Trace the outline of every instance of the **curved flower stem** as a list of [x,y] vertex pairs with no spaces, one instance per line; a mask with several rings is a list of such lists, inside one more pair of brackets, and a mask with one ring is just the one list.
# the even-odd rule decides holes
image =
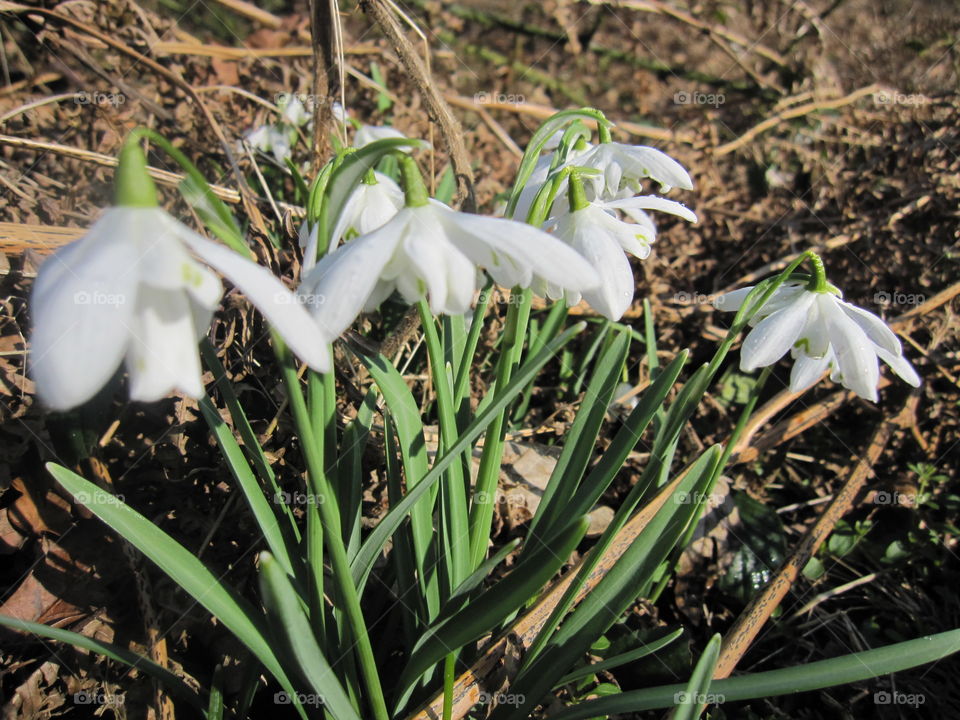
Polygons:
[[810,261],[813,266],[814,272],[812,277],[807,286],[808,290],[813,292],[820,293],[828,292],[828,284],[826,279],[824,265],[821,258],[815,253],[811,251],[807,251],[805,255]]
[[313,506],[318,508],[326,547],[330,560],[333,577],[355,647],[373,715],[376,720],[388,720],[388,713],[369,636],[365,624],[356,587],[353,582],[341,532],[337,497],[324,471],[323,460],[311,439],[315,437],[306,403],[304,399],[293,358],[279,337],[274,334],[274,345],[287,388],[289,403],[300,438],[302,450],[307,467],[309,490],[316,500]]

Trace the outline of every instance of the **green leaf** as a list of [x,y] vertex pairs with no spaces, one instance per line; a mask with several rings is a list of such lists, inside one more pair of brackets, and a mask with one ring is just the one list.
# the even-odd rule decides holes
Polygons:
[[731,492],[742,522],[736,530],[735,537],[740,546],[736,551],[727,572],[720,578],[719,587],[745,604],[771,580],[773,574],[786,558],[786,541],[783,526],[779,516],[773,509],[759,502],[745,492]]
[[408,490],[403,500],[389,511],[367,538],[351,566],[353,577],[357,586],[361,587],[386,543],[423,495],[431,489],[451,462],[459,462],[463,453],[495,418],[522,390],[525,384],[568,342],[585,327],[585,323],[578,323],[553,340],[540,352],[521,366],[509,384],[496,392],[485,408],[461,434],[457,441],[437,460],[432,468],[414,488]]
[[276,635],[289,649],[290,653],[297,663],[302,677],[313,691],[317,702],[305,704],[322,705],[336,720],[361,720],[350,701],[332,668],[324,656],[315,637],[309,620],[303,611],[298,595],[280,564],[267,552],[260,554],[260,586],[266,608]]
[[538,543],[534,538],[548,536],[552,528],[564,518],[569,517],[569,504],[579,486],[588,465],[592,459],[598,436],[619,381],[619,377],[626,360],[631,336],[620,332],[599,359],[572,426],[565,436],[563,449],[546,486],[545,492],[527,533],[528,542]]
[[[661,638],[650,642],[641,647],[628,652],[619,654],[599,662],[584,666],[567,674],[557,682],[557,686],[578,680],[643,658],[654,653],[673,642],[683,634],[683,629],[679,628]],[[593,653],[597,652],[596,643],[590,648]]]
[[398,684],[402,691],[399,706],[403,706],[414,689],[417,679],[428,669],[447,655],[490,632],[500,623],[529,600],[561,569],[584,536],[589,525],[589,519],[584,515],[572,523],[549,545],[530,555],[528,561],[482,593],[479,597],[451,615],[443,616],[425,633],[417,644]]
[[[713,681],[710,688],[711,694],[726,703],[804,692],[862,681],[905,670],[944,658],[960,650],[960,629],[958,629],[878,648],[788,668]],[[684,691],[684,685],[670,685],[640,690],[625,692],[616,697],[587,701],[549,716],[550,720],[581,720],[604,714],[630,714],[652,709],[673,707],[676,694]]]
[[49,463],[45,466],[55,478],[77,501],[139,550],[211,613],[247,647],[289,693],[294,691],[265,634],[262,620],[248,603],[229,589],[192,554],[169,536],[129,506],[73,472],[54,463]]
[[145,657],[121,647],[66,630],[3,615],[0,615],[0,625],[72,645],[98,654],[143,672],[160,682],[169,693],[181,699],[202,712],[204,708],[203,703],[197,693],[178,677],[165,668]]
[[[652,518],[645,528],[570,615],[562,623],[543,650],[523,667],[511,691],[526,698],[524,702],[507,715],[512,718],[524,717],[557,682],[565,670],[573,666],[597,638],[604,634],[637,597],[679,540],[698,507],[668,500]],[[559,614],[572,604],[572,597],[578,590],[581,578],[592,571],[598,553],[603,553],[608,545],[602,541],[624,524],[619,511],[599,543],[592,548],[585,564],[541,632],[549,633],[560,619]],[[674,500],[683,493],[699,492],[710,479],[713,468],[720,454],[720,446],[712,446],[694,463],[672,494]]]
[[[281,530],[280,521],[271,503],[267,500],[259,483],[250,468],[239,445],[228,427],[208,397],[202,397],[199,402],[201,411],[209,427],[234,478],[241,489],[267,545],[289,574],[295,574],[286,539]],[[281,502],[282,496],[274,495],[273,503]]]
[[703,704],[713,704],[708,693],[719,656],[722,638],[720,634],[714,634],[697,663],[684,692],[678,694],[676,707],[671,720],[696,720],[701,714],[700,709]]

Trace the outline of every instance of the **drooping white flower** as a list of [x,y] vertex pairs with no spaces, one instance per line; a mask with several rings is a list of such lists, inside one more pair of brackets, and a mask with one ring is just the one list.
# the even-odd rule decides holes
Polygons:
[[660,184],[662,192],[667,192],[672,186],[689,190],[693,188],[692,180],[682,165],[661,151],[649,146],[637,146],[610,142],[597,144],[575,159],[576,166],[599,170],[601,174],[596,176],[585,176],[584,180],[592,184],[595,196],[602,199],[615,199],[624,187],[637,191],[644,180],[651,179]]
[[395,128],[388,126],[376,126],[362,125],[356,132],[353,143],[354,148],[361,148],[375,141],[390,138],[396,138],[405,139],[407,136]]
[[[899,377],[916,388],[922,380],[903,355],[900,342],[887,325],[876,315],[846,302],[832,292],[817,292],[807,289],[806,284],[789,282],[780,286],[749,322],[754,327],[747,336],[741,349],[740,369],[747,371],[774,364],[789,351],[795,360],[790,382],[790,391],[799,392],[811,386],[830,368],[832,379],[862,397],[876,402],[878,398],[879,360],[883,360]],[[739,309],[752,288],[747,287],[718,297],[713,303],[718,309],[734,311]]]
[[42,265],[31,294],[32,317],[31,364],[40,397],[49,407],[63,411],[91,399],[125,361],[130,378],[130,395],[134,400],[155,401],[176,390],[195,398],[203,394],[197,344],[209,329],[212,316],[222,294],[222,286],[215,274],[191,257],[189,250],[225,276],[247,295],[300,358],[319,371],[330,369],[328,340],[312,322],[308,313],[269,271],[222,245],[203,238],[158,207],[119,206],[108,209],[83,237],[56,252]]
[[[590,262],[600,277],[600,285],[582,293],[584,299],[596,310],[606,317],[615,321],[621,318],[633,301],[635,290],[634,277],[626,252],[644,260],[650,253],[650,246],[656,238],[656,227],[644,210],[660,210],[682,217],[691,222],[697,222],[697,215],[679,203],[654,196],[639,196],[615,201],[588,203],[585,207],[562,214],[549,224],[557,237],[563,240]],[[621,210],[632,218],[636,224],[624,222],[617,217],[613,210]],[[567,302],[574,305],[580,301],[580,293],[567,293]]]
[[311,120],[311,116],[307,111],[303,103],[298,96],[294,95],[287,95],[278,104],[281,110],[281,122],[290,126],[299,127],[305,125]]
[[432,199],[424,204],[402,209],[382,227],[347,243],[325,257],[305,276],[299,292],[325,301],[313,306],[314,315],[327,333],[335,336],[343,332],[363,310],[371,311],[396,289],[411,304],[427,297],[433,313],[462,314],[468,311],[478,286],[478,268],[483,268],[503,287],[549,285],[570,292],[582,292],[596,286],[598,279],[595,271],[577,252],[561,241],[532,226],[507,220],[457,212]]
[[271,151],[278,163],[282,163],[292,155],[291,136],[296,133],[291,127],[283,124],[277,125],[268,124],[259,127],[247,133],[244,138],[250,146],[265,153]]
[[365,235],[383,226],[404,206],[404,194],[398,184],[387,176],[375,171],[373,183],[361,182],[355,189],[345,204],[332,234],[332,241],[335,247],[341,242],[355,236]]

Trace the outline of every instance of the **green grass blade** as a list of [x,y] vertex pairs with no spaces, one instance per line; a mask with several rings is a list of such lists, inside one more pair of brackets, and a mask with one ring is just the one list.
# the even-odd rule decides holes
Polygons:
[[279,641],[285,644],[300,668],[300,674],[314,692],[320,704],[337,720],[361,720],[351,703],[332,668],[324,656],[311,629],[311,624],[304,612],[295,590],[282,566],[268,553],[260,553],[260,586],[266,608]]
[[[718,680],[711,683],[710,694],[726,703],[804,692],[862,681],[912,668],[944,658],[960,650],[960,628],[879,648],[787,668]],[[618,695],[584,702],[549,716],[551,720],[581,720],[607,715],[627,715],[647,710],[673,707],[677,693],[683,692],[685,686],[679,684],[626,692]]]
[[46,467],[59,483],[81,504],[145,555],[212,614],[249,649],[288,692],[293,692],[292,686],[265,636],[262,620],[251,606],[227,587],[189,551],[129,506],[73,472],[54,463],[48,463]]
[[588,512],[612,483],[629,454],[634,448],[654,416],[660,412],[666,397],[676,381],[688,356],[685,349],[659,374],[654,382],[642,393],[638,403],[615,436],[612,442],[580,487],[568,506],[567,511],[573,514]]
[[257,524],[269,548],[283,566],[288,574],[295,575],[292,559],[288,547],[288,538],[285,538],[274,505],[283,500],[282,494],[272,497],[273,505],[267,500],[259,483],[250,468],[239,445],[228,427],[208,397],[202,397],[199,402],[200,409],[209,427],[234,478],[242,491]]
[[351,566],[355,583],[361,587],[386,543],[423,495],[432,489],[450,463],[459,462],[463,453],[495,418],[522,390],[525,384],[568,342],[585,327],[583,323],[578,323],[567,330],[519,368],[510,383],[495,393],[494,398],[462,433],[458,439],[435,463],[431,469],[416,486],[408,490],[403,500],[389,511],[367,538]]
[[[653,518],[614,565],[551,636],[551,632],[571,605],[583,578],[592,572],[597,557],[604,552],[612,536],[624,523],[620,511],[597,545],[593,547],[587,561],[540,633],[550,638],[546,646],[539,637],[534,647],[544,647],[521,671],[511,691],[526,699],[508,716],[512,718],[524,717],[557,682],[565,669],[570,668],[636,599],[642,587],[655,572],[681,537],[696,506],[668,501]],[[708,482],[715,463],[720,454],[720,446],[713,446],[705,452],[691,468],[673,494],[697,492]]]
[[646,644],[640,648],[611,657],[605,660],[582,667],[566,675],[558,681],[557,686],[563,685],[580,679],[636,661],[654,653],[672,643],[683,634],[683,629],[679,628],[663,637]]
[[585,515],[572,523],[549,545],[530,555],[530,561],[517,568],[460,610],[438,620],[422,637],[415,648],[398,684],[401,689],[400,708],[405,704],[413,690],[417,679],[427,670],[450,653],[494,630],[496,626],[530,599],[561,569],[584,536],[589,525],[589,519]]
[[678,696],[672,720],[697,720],[701,714],[701,708],[705,703],[719,656],[722,638],[720,634],[714,634],[697,663],[684,692]]
[[626,360],[631,336],[625,333],[618,333],[600,358],[579,408],[572,426],[565,436],[563,449],[549,480],[539,506],[527,533],[528,542],[535,546],[539,543],[536,538],[547,536],[558,523],[571,516],[568,505],[578,488],[588,465],[592,459],[598,436],[619,381],[619,377]]
[[149,659],[119,646],[104,642],[70,631],[3,615],[0,615],[0,625],[10,628],[71,645],[103,656],[143,672],[160,682],[169,693],[183,700],[197,710],[203,711],[204,707],[201,697],[181,679],[168,670]]

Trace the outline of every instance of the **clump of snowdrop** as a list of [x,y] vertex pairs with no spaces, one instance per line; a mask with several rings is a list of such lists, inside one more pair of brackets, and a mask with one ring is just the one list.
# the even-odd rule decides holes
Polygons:
[[428,197],[414,159],[401,155],[399,162],[404,182],[405,206],[379,228],[356,238],[325,256],[304,278],[299,292],[327,300],[313,307],[316,318],[327,333],[339,336],[361,312],[373,310],[396,289],[411,304],[427,297],[432,312],[439,314],[462,314],[468,311],[481,281],[481,268],[503,287],[556,287],[561,292],[583,292],[597,285],[598,275],[586,260],[571,247],[539,229],[513,221],[458,212]]
[[329,370],[329,343],[294,297],[269,271],[224,246],[201,237],[158,206],[156,189],[146,170],[146,160],[136,141],[129,138],[121,152],[117,178],[116,205],[105,211],[84,237],[58,250],[41,267],[31,295],[33,321],[31,365],[40,398],[52,409],[65,410],[81,404],[95,395],[124,363],[129,374],[131,399],[154,402],[176,390],[195,398],[203,394],[197,342],[206,334],[223,291],[219,278],[206,266],[214,268],[239,287],[261,311],[299,357],[316,370]]
[[[645,181],[652,180],[659,184],[662,193],[675,186],[691,190],[693,182],[680,164],[654,148],[605,142],[594,145],[581,141],[540,158],[519,198],[514,216],[526,217],[537,210],[543,192],[552,193],[553,201],[547,196],[544,226],[587,258],[601,277],[600,285],[582,295],[594,309],[611,320],[619,320],[633,302],[635,282],[626,252],[642,260],[649,256],[651,244],[656,240],[656,225],[647,211],[652,210],[669,213],[695,223],[697,216],[681,203],[654,195],[640,195]],[[566,301],[574,305],[581,300],[579,293],[567,293]]]
[[[887,325],[876,315],[844,301],[840,291],[826,282],[819,258],[814,258],[815,276],[808,282],[786,282],[779,286],[748,322],[752,328],[745,339],[741,351],[740,368],[746,372],[775,364],[789,351],[794,361],[790,379],[790,391],[800,392],[810,387],[829,370],[833,381],[874,402],[878,401],[879,360],[883,360],[902,380],[917,388],[922,381],[907,359],[903,356],[901,343]],[[735,311],[740,309],[753,289],[746,287],[718,297],[713,304],[720,310]]]
[[299,97],[291,94],[284,94],[279,100],[280,118],[277,123],[269,123],[254,129],[246,134],[245,139],[250,146],[262,152],[271,152],[278,163],[282,164],[292,155],[292,143],[296,140],[297,129],[307,124],[311,118]]

